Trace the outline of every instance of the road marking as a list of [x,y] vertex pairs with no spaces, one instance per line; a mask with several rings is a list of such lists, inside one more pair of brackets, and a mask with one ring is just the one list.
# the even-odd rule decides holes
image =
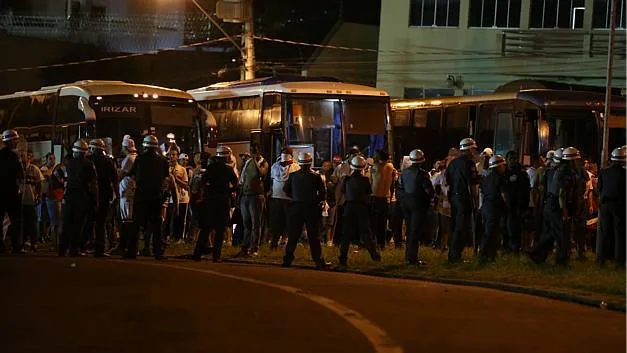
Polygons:
[[[131,262],[137,264],[176,269],[202,273],[241,281],[273,288],[297,295],[316,303],[333,312],[350,324],[366,337],[373,347],[376,353],[403,353],[403,348],[394,342],[388,334],[381,328],[369,320],[359,313],[329,298],[304,291],[304,290],[297,288],[251,278],[238,276],[210,270],[206,269],[193,268],[175,265],[153,263]],[[130,263],[128,262],[113,260],[122,263]]]

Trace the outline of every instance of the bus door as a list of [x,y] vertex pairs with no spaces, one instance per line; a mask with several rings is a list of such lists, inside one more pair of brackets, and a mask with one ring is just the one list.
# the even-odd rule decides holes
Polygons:
[[510,151],[515,151],[519,149],[521,142],[519,131],[520,116],[515,116],[512,105],[504,105],[502,106],[497,106],[494,112],[495,116],[495,125],[494,144],[493,149],[495,154],[499,154],[505,156]]
[[471,135],[471,128],[470,130],[471,123],[470,119],[471,111],[470,106],[455,106],[446,108],[444,117],[443,128],[443,133],[440,137],[442,148],[438,153],[438,157],[442,158],[446,157],[448,150],[452,147],[458,147],[461,140]]
[[[263,96],[262,113],[262,134],[261,141],[262,149],[272,163],[280,157],[281,151],[285,145],[285,135],[282,126],[282,120],[283,102],[281,94],[277,93],[267,93]],[[293,156],[296,158],[299,156]]]

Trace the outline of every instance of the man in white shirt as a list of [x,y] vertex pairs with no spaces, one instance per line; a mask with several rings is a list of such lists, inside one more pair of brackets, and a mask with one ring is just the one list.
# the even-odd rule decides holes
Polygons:
[[188,174],[186,169],[179,164],[179,154],[177,149],[170,149],[169,153],[170,163],[170,177],[173,181],[177,203],[172,196],[169,201],[170,219],[172,223],[172,227],[174,238],[177,242],[182,243],[185,237],[185,231],[187,215],[189,203],[189,193]]

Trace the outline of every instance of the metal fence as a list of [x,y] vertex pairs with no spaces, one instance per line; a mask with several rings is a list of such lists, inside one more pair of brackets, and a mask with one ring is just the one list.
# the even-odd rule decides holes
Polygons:
[[117,52],[142,52],[167,48],[172,48],[187,44],[208,40],[211,34],[211,24],[203,15],[188,15],[182,14],[160,15],[122,16],[74,16],[69,18],[63,17],[39,16],[18,16],[5,14],[0,16],[0,31],[12,35],[48,39],[77,43],[96,45],[108,51]]

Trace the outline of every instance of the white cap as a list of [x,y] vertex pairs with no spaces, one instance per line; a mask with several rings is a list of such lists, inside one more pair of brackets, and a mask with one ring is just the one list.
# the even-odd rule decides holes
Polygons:
[[291,154],[281,153],[280,158],[280,162],[288,162],[293,160],[293,158]]

